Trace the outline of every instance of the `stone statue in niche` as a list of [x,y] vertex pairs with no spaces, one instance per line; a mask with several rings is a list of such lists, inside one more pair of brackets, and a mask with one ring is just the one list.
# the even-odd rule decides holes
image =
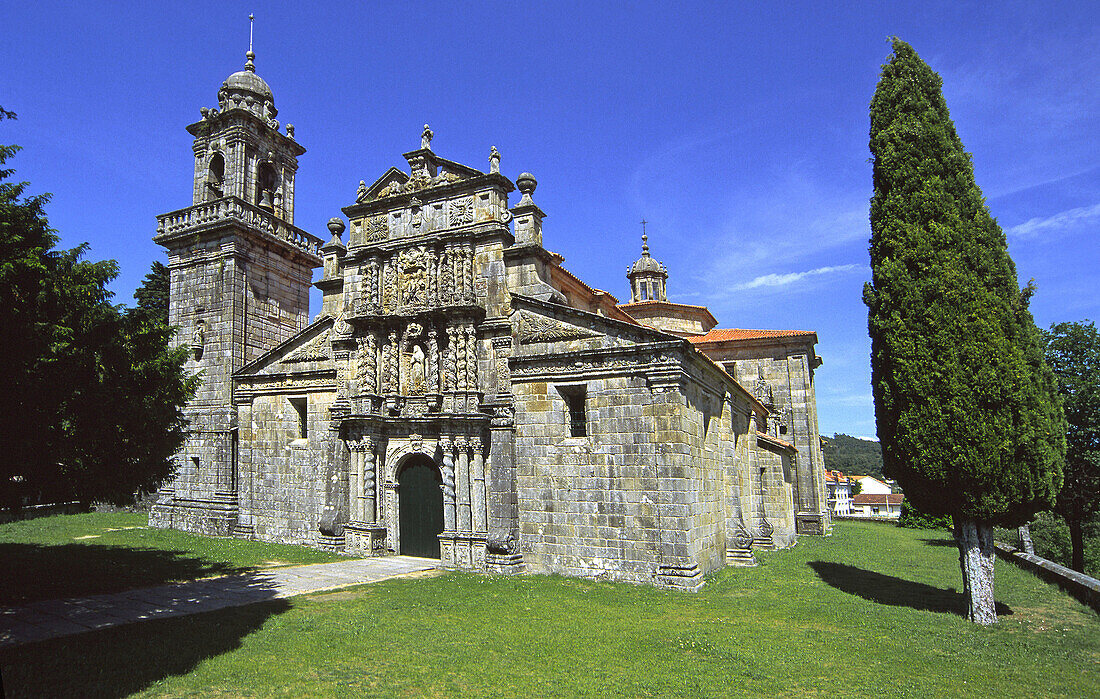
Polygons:
[[192,340],[191,345],[193,354],[196,360],[201,359],[203,353],[205,342],[205,330],[206,328],[204,320],[200,319],[196,322],[192,335]]
[[414,344],[410,353],[408,365],[409,367],[409,373],[407,387],[407,393],[410,395],[423,395],[426,391],[426,356],[424,351],[419,344]]

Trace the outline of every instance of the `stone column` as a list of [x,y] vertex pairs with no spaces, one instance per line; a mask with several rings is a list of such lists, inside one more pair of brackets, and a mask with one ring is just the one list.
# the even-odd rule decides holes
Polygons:
[[462,327],[456,327],[454,330],[454,356],[456,368],[456,390],[461,391],[467,390],[466,362],[466,345],[464,332]]
[[442,467],[443,483],[444,529],[447,533],[455,531],[456,516],[454,458],[452,450],[453,446],[450,438],[443,437],[439,440],[442,451],[443,469]]
[[465,327],[466,351],[466,364],[467,386],[468,391],[478,391],[477,372],[477,344],[476,331],[473,325],[471,324]]
[[468,300],[474,297],[473,287],[472,270],[472,263],[473,253],[472,249],[464,245],[461,249],[462,253],[462,275],[463,299]]
[[426,250],[426,270],[425,291],[426,303],[430,306],[436,305],[436,281],[433,273],[434,269],[435,253],[434,248],[429,246]]
[[360,509],[361,515],[360,521],[372,524],[376,522],[376,444],[369,436],[362,439],[362,447],[360,457],[360,469],[362,484],[359,492],[362,504]]
[[429,393],[439,393],[439,350],[436,330],[433,328],[427,332],[428,340],[427,375],[427,389]]
[[471,468],[473,484],[472,493],[472,525],[474,533],[485,533],[487,529],[485,491],[485,471],[483,445],[480,438],[471,439],[471,445],[473,453],[473,463]]
[[388,347],[389,359],[387,363],[388,376],[387,377],[387,392],[391,393],[395,393],[399,391],[399,368],[398,366],[400,358],[397,333],[391,331],[389,335],[389,342]]
[[458,456],[455,475],[457,504],[457,531],[464,533],[471,532],[471,522],[470,473],[469,462],[468,441],[463,437],[456,439],[456,446],[458,450]]

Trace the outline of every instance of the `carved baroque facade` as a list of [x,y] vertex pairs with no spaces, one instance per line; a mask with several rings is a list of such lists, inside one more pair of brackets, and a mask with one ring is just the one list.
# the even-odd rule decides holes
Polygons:
[[[525,172],[514,183],[500,173],[500,153],[491,149],[488,173],[437,156],[426,125],[419,148],[404,155],[409,171],[392,168],[370,185],[360,182],[354,201],[329,223],[329,243],[293,227],[294,179],[302,149],[290,124],[281,134],[270,89],[254,72],[251,53],[245,69],[229,77],[219,93],[219,104],[194,125],[195,179],[192,207],[158,217],[156,241],[168,249],[171,274],[171,320],[191,349],[190,370],[203,372],[203,387],[188,409],[192,433],[177,458],[176,478],[162,490],[150,519],[155,526],[323,546],[365,555],[405,553],[440,557],[446,565],[472,570],[557,572],[697,589],[705,573],[722,565],[752,562],[751,547],[789,546],[799,533],[823,533],[828,526],[816,429],[812,379],[817,363],[812,332],[773,342],[706,341],[715,322],[706,309],[669,303],[665,297],[666,270],[645,251],[631,271],[632,302],[619,305],[611,295],[587,286],[561,266],[562,258],[542,247],[542,212],[532,199],[537,182]],[[315,267],[321,267],[322,312],[307,326],[308,290]],[[510,208],[509,196],[518,186],[522,198]]]

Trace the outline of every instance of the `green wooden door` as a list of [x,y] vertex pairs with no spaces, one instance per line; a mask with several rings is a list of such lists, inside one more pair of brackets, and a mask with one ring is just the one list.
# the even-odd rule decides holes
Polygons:
[[431,460],[424,458],[411,463],[399,473],[400,554],[440,559],[440,545],[438,536],[443,530],[443,501],[440,471]]

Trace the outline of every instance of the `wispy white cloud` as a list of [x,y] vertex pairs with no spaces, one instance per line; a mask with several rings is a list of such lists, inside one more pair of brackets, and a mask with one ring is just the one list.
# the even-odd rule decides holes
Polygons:
[[1095,204],[1091,206],[1074,208],[1046,217],[1036,217],[1010,228],[1006,232],[1009,236],[1025,238],[1061,232],[1079,225],[1100,221],[1100,204]]
[[736,285],[733,290],[746,290],[767,287],[783,287],[807,278],[830,274],[848,272],[865,268],[861,265],[855,264],[821,267],[806,271],[781,274],[768,274],[759,276],[749,281]]

